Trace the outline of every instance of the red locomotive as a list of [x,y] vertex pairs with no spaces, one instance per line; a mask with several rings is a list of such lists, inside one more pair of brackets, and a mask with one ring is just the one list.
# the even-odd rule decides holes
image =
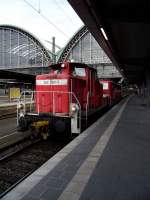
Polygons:
[[[97,75],[97,71],[93,68],[81,63],[72,63],[67,62],[49,66],[50,74],[36,75],[36,88],[34,92],[33,91],[30,100],[28,95],[28,98],[25,93],[22,95],[23,99],[19,101],[18,110],[18,124],[21,130],[25,130],[32,126],[35,124],[42,129],[44,125],[42,124],[46,124],[49,133],[75,133],[79,134],[81,131],[81,126],[82,122],[86,123],[89,117],[101,109],[107,106],[103,92],[106,93],[106,90],[101,87],[107,84],[105,80],[100,85]],[[31,102],[30,106],[26,106],[27,102]],[[110,96],[111,102],[115,96]],[[42,130],[42,132],[47,132],[47,130]],[[111,82],[108,82],[108,85],[111,85]]]
[[103,97],[107,97],[108,99],[109,106],[111,106],[116,103],[121,99],[121,85],[118,84],[110,80],[100,80],[100,82],[103,86]]

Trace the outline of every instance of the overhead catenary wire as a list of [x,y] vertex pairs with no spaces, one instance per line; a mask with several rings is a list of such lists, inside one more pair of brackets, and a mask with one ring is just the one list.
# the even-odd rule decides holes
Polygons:
[[[56,43],[55,45],[59,50],[63,48],[58,45]],[[46,41],[48,43],[52,44],[52,42],[47,40],[43,40]]]
[[38,12],[40,13],[41,12],[40,1],[40,0],[39,1],[39,6],[38,4],[39,8]]
[[35,11],[44,19],[58,31],[66,37],[69,38],[69,36],[59,28],[52,22],[44,15],[42,13],[40,7],[38,8],[40,9],[37,9],[30,3],[26,0],[23,1]]
[[55,3],[59,10],[61,10],[68,20],[72,23],[74,23],[73,19],[68,15],[60,5],[57,0],[54,0]]

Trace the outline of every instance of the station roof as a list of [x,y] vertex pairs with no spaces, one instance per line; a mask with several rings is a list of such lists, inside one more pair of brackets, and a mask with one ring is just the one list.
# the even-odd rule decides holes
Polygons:
[[52,54],[52,52],[45,47],[45,46],[40,39],[38,39],[35,35],[24,29],[20,27],[8,24],[1,24],[0,27],[0,29],[5,30],[11,30],[21,33],[25,36],[25,35],[29,38],[33,40],[40,48],[41,46],[41,48],[46,55],[49,59],[50,60],[51,60]]
[[33,83],[34,85],[35,81],[35,75],[25,74],[20,73],[7,70],[0,70],[0,79],[12,79],[12,78],[17,80],[18,81],[28,83]]
[[[81,18],[100,45],[101,46],[117,68],[118,68],[123,76],[127,78],[130,83],[138,83],[143,81],[146,71],[149,67],[150,53],[150,14],[149,10],[148,1],[136,0],[110,0],[68,0],[77,13]],[[102,27],[106,34],[106,38],[102,32]]]

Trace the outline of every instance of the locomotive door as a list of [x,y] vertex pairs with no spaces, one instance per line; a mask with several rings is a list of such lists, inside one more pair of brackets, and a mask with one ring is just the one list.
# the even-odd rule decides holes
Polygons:
[[57,85],[53,85],[52,88],[52,95],[51,93],[52,97],[52,103],[53,107],[52,109],[53,113],[69,113],[69,99],[68,86],[68,82],[67,84],[68,80],[66,79],[59,79],[61,80],[56,79],[59,84]]
[[88,83],[89,87],[89,107],[91,110],[94,106],[93,101],[94,91],[94,87],[93,76],[93,72],[90,68],[89,73],[89,85]]
[[[74,78],[72,80],[72,86],[70,87],[72,87],[71,91],[75,94],[77,98],[80,103],[81,107],[83,104],[83,90],[85,86],[85,81],[83,80],[78,79]],[[75,99],[73,97],[72,102],[75,103],[76,103]]]

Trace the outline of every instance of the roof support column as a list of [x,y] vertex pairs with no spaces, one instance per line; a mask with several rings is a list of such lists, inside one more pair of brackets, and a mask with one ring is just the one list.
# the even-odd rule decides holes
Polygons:
[[146,69],[145,74],[146,86],[145,90],[146,102],[147,106],[150,107],[150,70]]

